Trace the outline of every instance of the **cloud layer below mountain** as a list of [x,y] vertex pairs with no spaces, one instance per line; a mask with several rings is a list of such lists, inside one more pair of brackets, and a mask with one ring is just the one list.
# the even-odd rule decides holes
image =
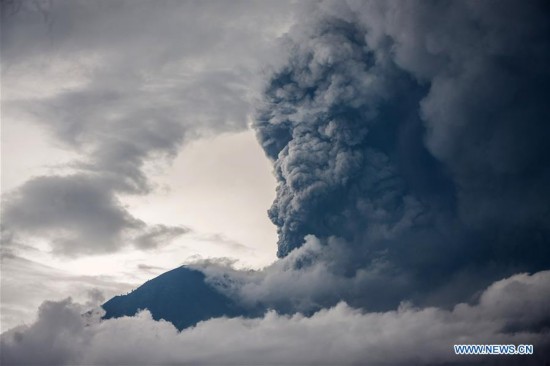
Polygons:
[[[153,320],[147,311],[139,312],[137,316],[98,321],[97,314],[84,318],[80,315],[83,309],[69,299],[61,302],[46,302],[41,306],[39,318],[35,324],[14,329],[2,335],[2,363],[27,365],[38,364],[99,364],[103,365],[138,364],[324,364],[429,364],[490,362],[489,357],[497,357],[500,364],[537,364],[544,360],[550,345],[550,333],[539,325],[550,323],[547,310],[550,305],[550,272],[544,271],[533,275],[519,274],[494,283],[483,292],[475,305],[459,304],[449,311],[433,307],[417,308],[403,303],[396,311],[370,313],[355,309],[344,303],[317,312],[310,316],[298,314],[287,316],[270,311],[260,318],[218,318],[202,322],[179,333],[171,323]],[[454,356],[453,344],[469,344],[534,344],[534,356]]]

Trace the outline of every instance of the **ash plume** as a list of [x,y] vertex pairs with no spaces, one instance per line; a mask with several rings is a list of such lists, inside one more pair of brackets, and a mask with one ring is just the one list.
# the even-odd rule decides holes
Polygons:
[[[454,302],[459,298],[447,299],[450,286],[458,298],[472,296],[480,285],[519,271],[536,271],[548,267],[550,223],[550,173],[548,161],[550,149],[544,141],[550,132],[548,103],[550,74],[547,66],[550,59],[549,7],[543,2],[531,1],[525,6],[514,2],[345,2],[323,2],[303,6],[307,21],[295,26],[284,41],[289,57],[269,78],[254,126],[265,153],[272,160],[278,184],[276,198],[268,214],[279,230],[278,257],[284,257],[304,244],[306,235],[314,235],[326,244],[332,236],[343,240],[351,253],[337,265],[346,277],[356,276],[358,271],[384,262],[387,277],[404,279],[404,297],[412,296],[425,301]],[[383,289],[376,297],[394,298]]]

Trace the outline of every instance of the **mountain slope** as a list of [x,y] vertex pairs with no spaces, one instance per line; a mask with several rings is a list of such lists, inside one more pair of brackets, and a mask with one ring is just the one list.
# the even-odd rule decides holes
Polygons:
[[115,296],[102,306],[106,312],[104,318],[108,319],[124,316],[133,316],[140,309],[148,309],[155,320],[163,319],[171,322],[180,330],[193,325],[202,320],[223,316],[232,316],[246,315],[246,311],[227,297],[217,291],[206,283],[204,274],[199,271],[182,266],[161,275],[147,282],[127,295]]

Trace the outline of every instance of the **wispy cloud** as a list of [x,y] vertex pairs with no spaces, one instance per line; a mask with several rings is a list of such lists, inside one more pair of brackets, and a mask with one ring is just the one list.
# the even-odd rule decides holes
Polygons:
[[[7,92],[3,94],[3,123],[12,124],[22,116],[44,130],[63,148],[77,154],[76,160],[69,164],[69,174],[34,177],[10,193],[5,212],[4,231],[13,235],[46,236],[50,241],[55,254],[79,256],[117,251],[132,242],[137,249],[153,248],[185,232],[182,228],[146,223],[134,217],[118,200],[120,195],[145,195],[153,190],[146,167],[174,159],[184,142],[209,134],[246,129],[247,122],[261,59],[268,57],[270,46],[266,41],[284,29],[288,11],[285,4],[260,4],[249,2],[220,3],[128,1],[100,2],[40,2],[20,0],[2,3],[2,85]],[[50,85],[37,94],[33,84]],[[66,79],[75,80],[71,85],[61,82]]]

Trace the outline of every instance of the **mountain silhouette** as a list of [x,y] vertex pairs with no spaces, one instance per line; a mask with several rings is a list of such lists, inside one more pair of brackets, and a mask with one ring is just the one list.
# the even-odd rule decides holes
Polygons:
[[104,319],[135,315],[141,309],[148,309],[155,320],[163,319],[172,323],[180,330],[194,325],[200,321],[223,316],[233,317],[247,315],[247,311],[228,297],[222,294],[205,282],[205,277],[203,273],[185,266],[181,266],[148,281],[127,295],[115,296],[101,306],[106,312]]

